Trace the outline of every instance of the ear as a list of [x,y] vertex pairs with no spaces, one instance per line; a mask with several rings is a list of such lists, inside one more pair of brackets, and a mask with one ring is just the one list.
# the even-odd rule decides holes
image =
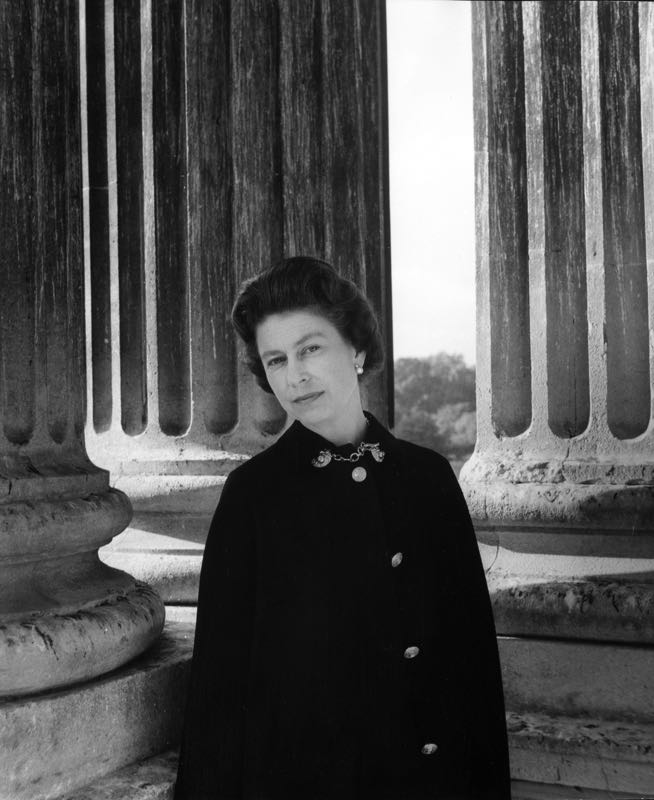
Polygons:
[[367,351],[363,350],[361,351],[360,351],[355,354],[355,358],[356,362],[362,366],[365,366],[366,352]]

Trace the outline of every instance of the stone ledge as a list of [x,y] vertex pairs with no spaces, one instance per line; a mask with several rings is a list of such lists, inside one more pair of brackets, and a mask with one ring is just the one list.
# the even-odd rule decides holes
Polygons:
[[520,578],[503,576],[491,570],[487,577],[497,629],[503,633],[563,638],[594,639],[606,642],[633,642],[641,645],[654,643],[654,584],[637,582],[628,576],[613,579],[598,577],[589,579],[549,580],[544,576],[539,582],[528,576]]
[[498,641],[506,706],[516,712],[537,713],[574,718],[587,716],[646,724],[654,724],[654,696],[652,692],[652,677],[654,673],[654,647],[584,641],[507,637],[499,636]]
[[73,791],[125,766],[171,748],[178,742],[185,700],[188,669],[192,653],[195,609],[171,609],[163,635],[149,651],[129,664],[97,680],[23,699],[0,702],[0,800],[48,800]]
[[523,781],[614,792],[633,793],[640,797],[654,791],[654,724],[633,724],[589,718],[556,717],[539,714],[520,714],[509,711],[507,718],[511,758],[511,774],[514,779]]
[[[177,750],[171,750],[131,765],[96,781],[86,787],[61,797],[57,800],[172,800],[178,755]],[[648,795],[611,791],[582,787],[578,785],[567,786],[520,780],[512,780],[512,800],[651,800],[654,795]]]
[[[605,535],[586,536],[587,552],[584,556],[546,553],[546,544],[537,553],[509,549],[480,542],[479,547],[492,602],[497,632],[503,635],[544,637],[621,643],[654,644],[654,558],[607,557],[592,549]],[[633,538],[654,545],[654,536]],[[484,532],[477,529],[477,536],[483,538]]]
[[[520,781],[512,781],[512,800],[652,800],[653,796],[640,795],[636,796],[632,792],[626,793],[582,788],[578,786],[571,787],[567,786],[554,786],[549,784]],[[160,800],[167,800],[164,795]]]

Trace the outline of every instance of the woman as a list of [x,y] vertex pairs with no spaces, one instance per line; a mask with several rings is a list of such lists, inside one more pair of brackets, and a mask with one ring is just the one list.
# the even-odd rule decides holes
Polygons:
[[249,365],[262,389],[273,393],[294,422],[275,444],[233,471],[226,482],[207,541],[202,571],[190,692],[175,800],[435,800],[441,798],[504,800],[510,797],[507,747],[500,673],[490,604],[473,531],[463,497],[448,462],[434,451],[396,439],[362,407],[358,382],[382,364],[381,338],[373,311],[361,292],[323,261],[300,257],[286,260],[243,285],[231,318],[245,344]]

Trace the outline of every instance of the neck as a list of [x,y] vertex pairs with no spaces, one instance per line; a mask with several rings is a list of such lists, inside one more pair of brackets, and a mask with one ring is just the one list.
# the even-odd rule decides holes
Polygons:
[[336,446],[340,446],[349,443],[357,445],[364,440],[367,426],[367,420],[360,406],[358,412],[345,422],[339,420],[338,424],[331,425],[327,423],[319,428],[311,428],[311,426],[307,426]]

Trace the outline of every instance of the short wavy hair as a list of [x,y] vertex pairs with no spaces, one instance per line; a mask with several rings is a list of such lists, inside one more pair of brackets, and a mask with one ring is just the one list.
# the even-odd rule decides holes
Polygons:
[[313,257],[297,256],[287,258],[242,284],[232,310],[232,324],[246,347],[246,362],[261,388],[272,394],[257,348],[256,337],[257,326],[268,316],[282,312],[309,309],[322,315],[334,325],[344,339],[352,345],[357,352],[366,351],[364,376],[381,369],[384,363],[384,347],[379,324],[371,304],[355,283],[339,275],[335,268],[327,262]]

